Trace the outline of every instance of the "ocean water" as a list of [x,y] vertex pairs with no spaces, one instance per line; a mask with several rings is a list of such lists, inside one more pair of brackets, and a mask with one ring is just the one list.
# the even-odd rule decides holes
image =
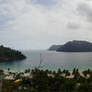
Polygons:
[[74,53],[70,52],[66,53],[68,52],[62,52],[46,51],[23,51],[21,52],[27,56],[27,59],[20,61],[4,62],[0,62],[0,69],[8,70],[6,69],[10,68],[11,70],[18,71],[24,71],[24,70],[29,68],[32,69],[33,69],[39,66],[41,60],[41,67],[39,68],[43,69],[56,70],[59,68],[61,68],[63,71],[63,69],[67,69],[71,71],[73,68],[77,68],[82,71],[83,70],[88,69],[88,68],[92,69],[92,52],[80,52]]

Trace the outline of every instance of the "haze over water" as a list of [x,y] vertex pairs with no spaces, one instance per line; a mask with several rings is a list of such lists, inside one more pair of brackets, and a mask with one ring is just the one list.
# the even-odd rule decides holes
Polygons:
[[57,70],[59,68],[63,69],[67,69],[72,70],[74,68],[78,68],[80,70],[84,70],[89,68],[92,69],[92,52],[79,52],[75,53],[67,52],[69,53],[65,52],[60,52],[44,51],[23,51],[23,55],[24,53],[27,57],[27,59],[21,61],[5,62],[1,62],[0,65],[0,69],[5,69],[5,70],[9,68],[12,70],[19,71],[24,71],[26,69],[31,68],[29,69],[34,69],[36,66],[37,68],[40,62],[40,53],[41,55],[42,53],[41,58],[42,63],[40,68],[43,69]]

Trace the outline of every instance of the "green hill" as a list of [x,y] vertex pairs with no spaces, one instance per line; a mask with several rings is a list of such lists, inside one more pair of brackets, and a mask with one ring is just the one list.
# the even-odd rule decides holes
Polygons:
[[7,61],[11,61],[22,60],[26,58],[27,57],[20,52],[21,51],[14,50],[10,48],[2,46],[0,46],[0,62]]

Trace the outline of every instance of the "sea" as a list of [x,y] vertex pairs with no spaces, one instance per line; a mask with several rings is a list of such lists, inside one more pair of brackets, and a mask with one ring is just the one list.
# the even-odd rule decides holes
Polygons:
[[8,70],[7,69],[9,68],[14,71],[20,72],[24,71],[24,70],[29,68],[32,69],[39,68],[44,70],[48,69],[49,70],[58,70],[60,68],[61,70],[66,69],[67,69],[71,71],[74,69],[72,68],[77,68],[81,71],[88,69],[92,69],[92,52],[57,52],[53,51],[39,50],[31,50],[27,51],[22,51],[22,52],[27,58],[24,60],[16,61],[4,62],[0,62],[0,69]]

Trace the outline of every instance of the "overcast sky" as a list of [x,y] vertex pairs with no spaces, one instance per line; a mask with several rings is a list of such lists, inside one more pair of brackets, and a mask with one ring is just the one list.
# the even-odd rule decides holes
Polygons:
[[92,42],[92,0],[0,0],[0,44],[2,44],[9,47],[17,49],[46,49],[53,44],[62,44],[70,40],[87,40]]

